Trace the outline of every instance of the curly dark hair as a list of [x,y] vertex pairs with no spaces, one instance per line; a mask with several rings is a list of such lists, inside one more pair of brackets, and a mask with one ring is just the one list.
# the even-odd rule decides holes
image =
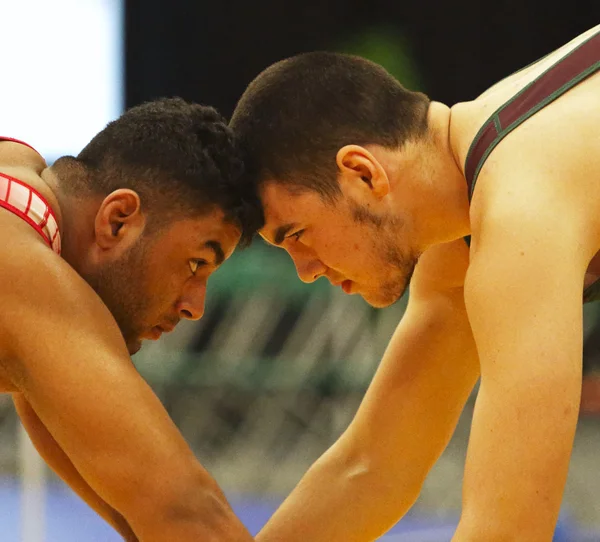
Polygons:
[[230,122],[245,156],[247,175],[241,178],[246,182],[259,185],[267,179],[304,189],[316,191],[326,200],[334,200],[340,191],[337,178],[336,152],[347,144],[376,144],[389,148],[399,148],[407,141],[424,137],[428,131],[427,118],[430,101],[426,95],[406,89],[382,67],[362,57],[330,52],[312,52],[298,55],[276,63],[266,69],[252,81],[238,103]]
[[235,140],[223,117],[212,107],[187,102],[179,98],[163,98],[131,108],[119,118],[111,122],[89,142],[77,157],[62,157],[54,164],[55,168],[78,166],[85,168],[86,175],[69,175],[67,190],[107,195],[118,188],[130,188],[138,193],[145,208],[150,211],[150,220],[164,221],[177,215],[196,216],[218,207],[224,212],[226,220],[238,226],[242,232],[242,245],[248,245],[255,231],[262,226],[263,216],[258,197],[253,189],[237,181],[243,173],[243,161]]

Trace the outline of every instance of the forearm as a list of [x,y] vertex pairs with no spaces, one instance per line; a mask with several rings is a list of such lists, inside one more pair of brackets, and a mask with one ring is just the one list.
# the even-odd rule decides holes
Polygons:
[[81,478],[81,483],[73,484],[72,476],[69,480],[65,480],[75,492],[79,495],[82,500],[119,533],[125,542],[139,542],[137,537],[124,517],[107,503]]
[[[198,542],[252,542],[252,538],[231,509],[222,491],[204,469],[194,461],[174,479],[158,472],[136,479],[135,474],[130,480],[124,471],[119,483],[124,486],[134,487],[137,491],[127,493],[137,496],[118,503],[120,512],[102,497],[83,477],[69,458],[43,426],[35,426],[33,440],[46,461],[79,496],[120,534],[126,542]],[[40,421],[28,407],[20,404],[20,412],[27,417],[30,429]],[[116,461],[113,467],[106,469],[107,477],[114,477],[117,470]],[[132,475],[135,468],[127,469]]]
[[[174,540],[185,542],[196,542],[200,539],[204,542],[252,542],[252,538],[231,509],[223,493],[208,477],[187,492],[181,486],[178,492],[172,493],[170,499],[161,499],[165,493],[151,483],[149,488],[140,487],[140,493],[144,492],[144,498],[134,505],[137,511],[131,511],[130,507],[124,511],[131,520],[127,519],[98,495],[69,462],[72,468],[68,469],[64,466],[69,459],[65,457],[60,463],[59,473],[77,494],[121,535],[126,542],[170,542]],[[55,461],[53,467],[57,466]]]
[[479,375],[478,360],[470,329],[460,302],[437,295],[433,301],[419,302],[414,295],[405,317],[395,334],[373,381],[353,422],[337,443],[315,464],[257,537],[260,542],[329,542],[333,541],[366,542],[376,539],[392,527],[410,508],[417,498],[427,474],[447,445],[466,401]]
[[56,473],[75,492],[101,517],[108,523],[128,542],[136,542],[137,538],[125,519],[119,513],[97,494],[83,478],[71,461],[46,428],[35,412],[21,394],[13,394],[13,402],[23,424],[27,431],[33,444],[44,460]]
[[82,477],[68,458],[57,446],[56,450],[52,454],[48,454],[47,448],[42,451],[46,452],[46,462],[81,499],[120,534],[126,542],[138,542],[138,539],[124,517],[96,493]]
[[336,449],[332,449],[311,467],[300,483],[255,539],[260,542],[330,542],[337,539],[346,542],[365,542],[375,540],[393,526],[410,508],[419,494],[420,484],[414,477],[397,475],[382,466],[380,469],[364,460],[349,461],[336,453]]
[[501,393],[489,390],[482,384],[474,415],[464,481],[463,515],[453,542],[523,540],[530,542],[546,542],[551,540],[558,516],[567,473],[577,418],[578,378],[564,376],[552,384],[534,378],[528,383],[522,381]]
[[138,542],[138,539],[124,517],[101,498],[81,477],[77,472],[76,475],[72,472],[66,477],[63,469],[56,469],[54,465],[50,465],[79,496],[91,508],[120,534],[126,542]]
[[81,476],[76,470],[72,464],[67,464],[68,458],[65,456],[64,460],[59,462],[51,460],[47,462],[52,469],[62,478],[81,499],[120,534],[126,542],[138,542],[138,539],[125,518],[98,495]]

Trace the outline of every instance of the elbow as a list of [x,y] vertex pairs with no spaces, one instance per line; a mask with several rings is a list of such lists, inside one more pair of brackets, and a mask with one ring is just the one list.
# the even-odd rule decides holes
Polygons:
[[391,500],[396,502],[402,511],[402,516],[414,505],[421,493],[428,471],[423,469],[417,464],[403,464],[400,469],[397,464],[393,463],[381,462],[374,461],[371,467],[372,472],[371,477],[378,491],[390,496]]
[[184,530],[187,525],[198,524],[198,531],[202,534],[201,539],[207,542],[237,542],[248,539],[243,536],[247,532],[232,510],[222,493],[217,488],[213,490],[204,489],[195,501],[190,502],[186,499],[175,499],[164,507],[161,514],[164,519],[164,524],[172,531],[174,526],[182,526]]
[[348,487],[348,491],[359,492],[365,492],[372,495],[385,496],[385,501],[395,508],[402,516],[413,506],[420,494],[429,469],[424,468],[417,462],[412,463],[403,461],[399,463],[391,459],[391,456],[379,453],[376,449],[369,452],[364,451],[359,454],[352,454],[340,462],[343,467],[343,478]]
[[253,540],[232,510],[223,493],[217,485],[204,471],[196,475],[187,475],[171,482],[167,487],[156,487],[133,505],[128,519],[140,540],[151,542],[161,542],[169,540],[202,540],[206,542],[245,542]]

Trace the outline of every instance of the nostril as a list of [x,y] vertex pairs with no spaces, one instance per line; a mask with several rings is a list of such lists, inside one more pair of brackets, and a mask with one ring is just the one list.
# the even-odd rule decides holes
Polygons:
[[192,319],[193,317],[192,313],[189,311],[184,309],[180,311],[184,317],[188,319]]

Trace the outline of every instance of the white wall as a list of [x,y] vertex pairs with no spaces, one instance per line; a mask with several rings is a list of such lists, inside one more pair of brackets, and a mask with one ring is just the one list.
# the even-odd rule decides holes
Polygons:
[[123,106],[123,11],[122,0],[0,0],[0,135],[19,138],[34,146],[50,161],[64,154],[75,154],[108,122],[120,114]]

